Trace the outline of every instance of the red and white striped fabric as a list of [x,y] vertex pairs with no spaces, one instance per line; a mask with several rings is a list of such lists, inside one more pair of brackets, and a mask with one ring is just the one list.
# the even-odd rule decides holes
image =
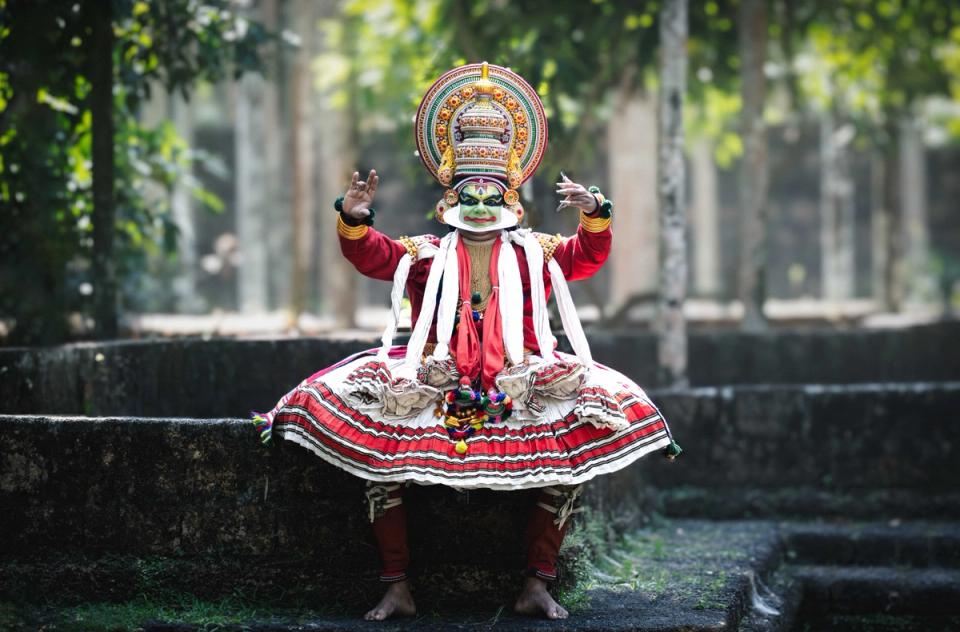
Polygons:
[[[440,418],[436,417],[432,406],[404,419],[384,417],[382,405],[371,401],[369,383],[358,398],[348,377],[368,372],[377,350],[357,355],[313,375],[287,394],[265,418],[271,421],[273,436],[297,443],[332,464],[365,479],[376,481],[408,481],[424,484],[443,484],[463,488],[513,489],[582,483],[596,476],[622,469],[647,453],[669,446],[671,438],[665,421],[640,387],[618,372],[595,362],[589,373],[589,384],[567,398],[544,397],[535,411],[519,411],[507,421],[487,425],[467,439],[468,452],[459,455]],[[392,348],[387,362],[401,363],[405,352],[403,347]],[[389,371],[377,372],[379,382],[388,381]],[[599,409],[601,414],[593,416],[591,409]],[[573,363],[576,357],[564,356]]]

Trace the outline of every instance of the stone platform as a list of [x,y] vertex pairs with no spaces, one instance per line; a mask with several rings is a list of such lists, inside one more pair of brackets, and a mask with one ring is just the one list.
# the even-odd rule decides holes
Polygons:
[[[245,416],[249,411],[267,409],[304,378],[350,354],[379,346],[379,338],[371,334],[367,339],[305,338],[258,340],[211,339],[140,340],[74,344],[37,348],[0,348],[0,414],[39,414],[209,418]],[[960,354],[948,352],[960,337],[960,323],[950,322],[901,329],[772,331],[768,333],[710,332],[691,333],[689,344],[690,379],[693,386],[768,384],[833,384],[954,381],[960,379]],[[645,388],[657,388],[656,337],[643,332],[588,331],[594,358],[623,372]]]
[[[505,592],[500,602],[487,605],[467,604],[456,609],[431,607],[429,598],[415,588],[421,611],[415,618],[373,624],[359,620],[362,609],[341,615],[289,602],[255,609],[222,602],[204,606],[180,602],[179,610],[163,604],[163,594],[94,607],[87,605],[62,607],[0,604],[0,623],[11,629],[33,629],[45,625],[57,630],[142,629],[146,631],[229,630],[233,631],[354,630],[566,630],[709,631],[780,632],[820,629],[830,621],[842,621],[846,629],[877,630],[898,624],[901,629],[952,630],[960,620],[960,529],[956,523],[926,522],[718,521],[658,520],[643,529],[629,531],[590,561],[578,583],[561,596],[573,612],[569,620],[552,622],[518,617],[510,613],[512,591]],[[839,558],[823,559],[834,551],[844,552]],[[166,594],[167,603],[177,603],[174,594]],[[919,621],[920,628],[902,627]]]
[[[673,463],[653,453],[625,470],[593,481],[587,487],[588,516],[572,532],[561,555],[563,578],[556,590],[576,616],[565,622],[530,621],[508,614],[522,560],[519,536],[532,500],[531,492],[455,491],[439,487],[409,487],[416,596],[422,613],[416,620],[368,626],[355,618],[379,596],[376,555],[358,481],[291,443],[263,449],[245,415],[249,408],[263,410],[307,373],[370,343],[316,341],[213,341],[133,342],[0,351],[0,411],[4,441],[0,467],[0,629],[201,629],[316,630],[355,629],[761,630],[894,629],[899,625],[932,630],[960,628],[955,610],[960,526],[960,469],[955,467],[959,434],[960,384],[944,326],[911,331],[914,346],[877,334],[772,338],[738,359],[723,340],[699,340],[712,374],[733,384],[651,393],[685,452]],[[798,384],[800,365],[821,356],[808,373],[827,382],[849,370],[852,384]],[[640,349],[611,334],[595,342],[601,354]],[[774,385],[736,384],[765,373]],[[895,376],[916,376],[911,381],[869,382]]]

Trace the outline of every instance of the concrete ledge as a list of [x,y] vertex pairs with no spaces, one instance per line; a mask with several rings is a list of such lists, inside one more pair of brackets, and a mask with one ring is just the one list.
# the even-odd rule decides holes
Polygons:
[[[205,417],[244,416],[250,410],[270,409],[280,397],[302,379],[352,353],[380,345],[374,335],[364,339],[348,340],[316,338],[262,340],[190,339],[81,343],[45,348],[0,348],[0,414],[62,414]],[[779,331],[763,334],[728,332],[695,333],[690,336],[690,375],[693,385],[765,383],[842,383],[944,381],[960,379],[960,354],[946,352],[960,336],[960,323],[945,323],[904,329],[840,331],[836,330]],[[592,331],[588,333],[595,358],[620,370],[648,389],[657,387],[655,337],[649,333]]]
[[[0,596],[46,589],[84,599],[94,596],[125,599],[152,582],[161,589],[189,586],[209,598],[235,593],[295,599],[300,603],[366,605],[380,588],[373,580],[378,563],[362,499],[362,481],[325,464],[301,447],[281,442],[273,449],[261,448],[250,422],[234,419],[0,416],[5,445],[0,457],[0,550],[7,564],[0,574]],[[826,506],[843,517],[957,517],[955,451],[960,428],[952,422],[960,400],[960,383],[811,387],[745,387],[665,393],[656,396],[685,452],[675,463],[653,455],[616,474],[595,479],[588,487],[587,504],[602,518],[601,541],[635,527],[654,513],[733,517],[748,508],[763,508],[767,515],[822,515]],[[408,491],[415,573],[436,604],[460,603],[493,604],[515,585],[522,562],[521,535],[533,493],[474,491],[464,494],[445,488],[412,486]],[[923,543],[935,555],[957,558],[957,539]],[[568,548],[564,568],[577,569],[586,549]],[[830,551],[820,535],[808,536],[806,548]],[[879,534],[869,550],[883,552],[893,536]],[[914,564],[923,551],[902,554]]]
[[883,523],[838,524],[824,523],[787,523],[782,529],[788,550],[788,559],[812,566],[888,566],[922,568],[944,567],[960,569],[960,528],[958,522],[946,523],[939,521],[904,521],[896,519]]
[[[303,603],[304,592],[287,596],[274,607],[261,607],[248,621],[217,629],[272,631],[311,630],[381,630],[385,629],[454,630],[500,629],[514,632],[547,629],[580,630],[679,630],[696,631],[735,629],[749,605],[749,572],[767,572],[779,559],[780,542],[777,527],[771,522],[740,522],[676,521],[633,533],[609,554],[613,562],[597,562],[607,572],[584,576],[585,582],[561,597],[574,611],[573,618],[559,623],[513,616],[509,609],[518,586],[515,582],[503,587],[496,600],[478,603],[461,594],[439,604],[434,593],[418,583],[413,584],[421,615],[418,619],[372,624],[358,620],[364,604],[346,604],[349,614],[330,615],[330,603],[313,583],[311,599]],[[137,622],[144,630],[198,630],[201,626],[188,621],[174,622],[167,614],[167,621]],[[470,575],[459,575],[459,569],[446,580],[458,587],[470,581]],[[25,619],[30,620],[37,610],[21,604]],[[130,581],[143,583],[144,571],[129,574]],[[160,579],[172,584],[169,578],[153,572],[154,584]],[[299,602],[300,613],[290,613],[290,606]],[[627,560],[633,560],[634,566],[626,568]],[[295,576],[287,585],[295,584]]]
[[[243,420],[217,420],[0,416],[6,446],[0,457],[0,527],[6,535],[0,543],[0,553],[13,565],[0,574],[0,592],[7,595],[44,588],[78,596],[125,599],[143,586],[142,569],[155,567],[211,598],[234,592],[337,603],[367,604],[380,588],[375,581],[378,561],[365,507],[362,481],[328,465],[301,447],[281,442],[273,449],[261,447],[251,424]],[[466,595],[479,603],[516,585],[523,565],[522,534],[535,492],[454,491],[450,488],[411,486],[405,496],[410,512],[410,543],[414,553],[412,571],[438,600]],[[628,492],[600,500],[605,507],[634,500]],[[565,567],[573,565],[580,551],[569,547],[562,561]],[[87,582],[87,578],[109,576],[111,581]],[[597,499],[604,486],[591,491]]]
[[866,613],[881,612],[889,614],[960,614],[960,570],[944,568],[931,568],[913,569],[866,566],[839,569],[835,566],[806,566],[795,569],[796,577],[804,584],[806,608],[807,612],[826,613]]
[[[275,449],[261,448],[251,425],[244,420],[159,418],[0,416],[5,448],[0,457],[0,524],[5,534],[0,551],[13,552],[42,546],[62,550],[168,555],[225,552],[239,555],[277,553],[291,548],[339,566],[371,557],[360,480],[323,463],[301,447],[281,442]],[[935,517],[937,512],[956,512],[960,469],[954,467],[960,429],[953,421],[960,406],[960,383],[842,387],[746,387],[660,394],[656,398],[685,452],[673,463],[653,453],[625,471],[590,482],[588,503],[623,528],[658,508],[666,514],[730,517],[741,515],[816,515],[824,512],[872,517]],[[411,527],[426,542],[446,542],[453,528],[470,530],[474,519],[503,535],[521,528],[530,492],[458,494],[442,487],[413,487],[408,498],[424,521]],[[507,568],[520,550],[498,549]]]
[[[960,619],[957,602],[960,570],[953,557],[942,567],[910,567],[913,556],[897,556],[897,552],[922,550],[927,543],[960,542],[959,523],[923,522],[845,524],[806,522],[667,520],[625,534],[616,545],[596,556],[580,585],[563,595],[574,616],[561,623],[513,617],[508,610],[515,586],[506,587],[499,600],[481,604],[454,599],[439,606],[433,593],[415,592],[422,614],[416,619],[368,625],[358,619],[363,604],[332,615],[330,601],[318,607],[323,597],[314,583],[310,601],[301,601],[307,591],[288,595],[273,606],[264,606],[263,594],[247,594],[249,606],[238,612],[236,603],[221,605],[221,615],[239,623],[218,624],[217,629],[239,631],[430,629],[458,630],[495,629],[511,631],[558,629],[573,631],[619,630],[785,632],[833,617],[846,617],[851,624],[886,617],[893,623],[915,622],[921,625],[903,629],[953,629],[943,624]],[[101,606],[93,619],[86,609],[88,629],[112,629],[105,617],[132,608],[123,627],[183,631],[205,629],[187,614],[179,616],[158,606],[184,586],[155,565],[143,564],[125,577],[147,592],[149,599]],[[60,629],[74,610],[62,599],[61,610],[32,606],[20,596],[13,604],[0,604],[0,623],[4,614],[37,627],[45,623]],[[849,566],[839,559],[830,565],[820,564],[797,543],[818,539],[828,550],[853,549],[850,560],[873,560],[876,564]],[[876,537],[891,545],[890,555],[877,557]],[[775,616],[756,607],[760,600],[779,611]],[[104,583],[104,576],[90,575],[91,583]],[[299,577],[291,577],[285,586],[293,587]],[[827,629],[823,624],[810,629]]]
[[715,490],[748,489],[774,492],[783,488],[808,488],[833,493],[865,493],[873,489],[914,490],[921,496],[955,493],[960,486],[960,468],[955,467],[957,447],[960,443],[960,426],[955,421],[960,405],[960,382],[894,383],[827,386],[748,386],[694,389],[682,392],[653,392],[653,396],[685,453],[674,463],[643,459],[636,466],[643,478],[662,490],[684,486]]
[[710,517],[714,519],[810,518],[866,520],[888,518],[942,520],[960,520],[960,493],[944,493],[906,488],[895,489],[875,488],[846,489],[806,486],[796,486],[776,488],[757,488],[746,486],[684,486],[659,488],[655,495],[653,510],[663,515],[678,518]]

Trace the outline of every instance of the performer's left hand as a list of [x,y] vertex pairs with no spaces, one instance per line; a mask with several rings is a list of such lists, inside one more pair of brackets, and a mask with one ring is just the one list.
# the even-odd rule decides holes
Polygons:
[[594,213],[599,207],[599,200],[582,185],[572,182],[565,174],[561,174],[562,180],[556,183],[557,189],[557,193],[566,197],[560,203],[556,210],[558,212],[565,208],[570,207],[578,208],[587,213]]

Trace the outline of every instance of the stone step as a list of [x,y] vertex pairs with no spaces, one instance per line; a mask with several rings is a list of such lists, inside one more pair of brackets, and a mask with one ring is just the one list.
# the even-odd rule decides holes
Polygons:
[[[39,418],[4,418],[0,422],[9,449],[0,454],[0,529],[9,536],[0,543],[5,572],[0,574],[0,595],[36,589],[58,591],[80,599],[127,599],[143,590],[169,588],[170,577],[209,600],[236,593],[304,599],[319,597],[326,603],[366,604],[378,593],[376,548],[366,513],[362,481],[325,463],[302,448],[281,442],[271,449],[261,447],[251,424],[242,420]],[[468,579],[470,597],[480,602],[498,599],[506,586],[516,586],[523,563],[521,537],[534,492],[455,491],[450,488],[411,486],[405,496],[410,516],[411,546],[416,552],[412,569],[440,602],[462,590],[446,587],[451,573]]]
[[819,613],[882,613],[890,615],[960,615],[960,570],[943,568],[916,568],[881,566],[850,566],[797,566],[793,573],[804,585],[804,597],[799,618]]
[[[146,566],[119,581],[153,587],[147,603],[134,596],[112,606],[64,605],[59,608],[29,606],[21,592],[19,605],[0,604],[0,624],[19,621],[29,630],[45,624],[54,627],[84,616],[89,623],[121,620],[145,630],[197,630],[219,616],[218,629],[271,631],[356,629],[545,630],[729,630],[785,632],[806,621],[820,624],[831,621],[862,624],[866,618],[885,617],[885,623],[921,622],[933,631],[960,620],[960,569],[904,566],[911,559],[931,561],[902,555],[906,542],[925,540],[935,542],[956,537],[960,523],[842,524],[754,521],[665,520],[625,534],[616,543],[581,560],[585,565],[576,583],[559,591],[560,600],[572,609],[572,618],[562,622],[532,620],[510,614],[510,598],[515,594],[516,583],[504,587],[497,601],[479,604],[460,597],[440,604],[416,582],[413,589],[422,613],[417,618],[384,624],[370,624],[358,620],[364,604],[347,605],[317,598],[306,604],[293,587],[304,579],[290,574],[274,585],[282,599],[264,606],[264,594],[246,593],[250,601],[241,608],[236,600],[212,607],[180,602],[188,614],[179,618],[164,600],[194,586],[189,578],[175,570]],[[817,538],[831,551],[842,543],[879,553],[876,540],[884,538],[895,545],[883,565],[853,566],[810,564],[811,555],[789,554],[795,542],[813,543]],[[780,614],[760,617],[756,596]],[[244,573],[245,560],[233,560],[232,572]],[[447,580],[471,578],[462,567]],[[86,576],[96,587],[105,585],[95,573]],[[860,563],[867,558],[853,556],[835,561]],[[192,592],[189,599],[204,599],[202,592]],[[571,539],[585,537],[581,528]],[[764,584],[768,584],[778,596],[772,596]]]
[[[667,517],[678,518],[709,517],[715,519],[797,519],[873,520],[880,519],[928,520],[960,520],[960,492],[936,492],[914,488],[884,488],[870,487],[854,489],[807,486],[785,486],[776,488],[744,486],[671,485],[662,478],[652,498],[653,510]],[[641,462],[635,466],[642,474],[660,468],[659,464]]]
[[792,562],[806,565],[855,566],[908,566],[916,568],[938,567],[955,569],[960,568],[960,523],[921,521],[903,521],[895,519],[884,523],[835,524],[819,522],[811,523],[787,523],[782,529],[786,543],[788,559]]
[[[217,339],[126,340],[101,343],[79,343],[50,347],[0,349],[0,414],[85,414],[101,416],[200,417],[244,416],[250,410],[268,408],[304,378],[352,353],[379,346],[377,335],[359,339],[336,337],[255,340]],[[769,383],[780,384],[824,383],[829,384],[917,381],[952,381],[960,377],[960,354],[944,352],[960,337],[959,323],[940,323],[909,328],[881,330],[812,330],[780,331],[758,334],[726,331],[691,333],[689,344],[690,383],[698,385]],[[594,359],[624,372],[645,388],[656,388],[656,337],[648,332],[589,331]]]
[[[749,573],[764,573],[778,560],[780,544],[777,525],[771,522],[668,521],[628,533],[580,574],[578,584],[558,590],[559,599],[573,610],[571,618],[565,621],[543,621],[511,615],[510,608],[517,584],[507,587],[495,602],[482,605],[465,598],[440,604],[416,582],[413,590],[422,614],[415,619],[375,624],[358,621],[363,604],[339,608],[340,614],[330,614],[330,605],[317,600],[296,612],[288,606],[303,595],[291,594],[275,605],[224,613],[236,624],[216,629],[275,631],[302,630],[397,630],[471,630],[496,628],[511,631],[542,630],[687,630],[693,632],[735,629],[749,602]],[[61,624],[81,616],[102,622],[124,615],[129,607],[144,618],[125,622],[147,630],[200,630],[199,621],[178,620],[168,607],[164,622],[159,606],[151,610],[135,600],[97,609],[92,616],[89,608],[65,607],[55,611],[19,606],[19,619],[32,623]],[[584,538],[582,527],[571,539]],[[294,585],[298,578],[290,577],[284,586]],[[156,600],[163,599],[163,590],[151,596]],[[465,579],[454,574],[449,581]],[[168,584],[167,593],[175,588]]]
[[[639,479],[663,490],[675,490],[667,513],[723,517],[750,517],[739,512],[753,509],[771,516],[795,503],[802,513],[813,515],[824,510],[823,502],[847,495],[851,502],[837,508],[841,514],[861,499],[893,518],[902,509],[914,517],[923,513],[922,505],[932,498],[936,508],[956,512],[960,470],[956,465],[960,425],[954,422],[960,406],[960,382],[839,385],[751,386],[695,389],[657,393],[654,397],[684,452],[674,463],[643,459],[635,466]],[[804,495],[792,500],[784,492],[800,489]]]

